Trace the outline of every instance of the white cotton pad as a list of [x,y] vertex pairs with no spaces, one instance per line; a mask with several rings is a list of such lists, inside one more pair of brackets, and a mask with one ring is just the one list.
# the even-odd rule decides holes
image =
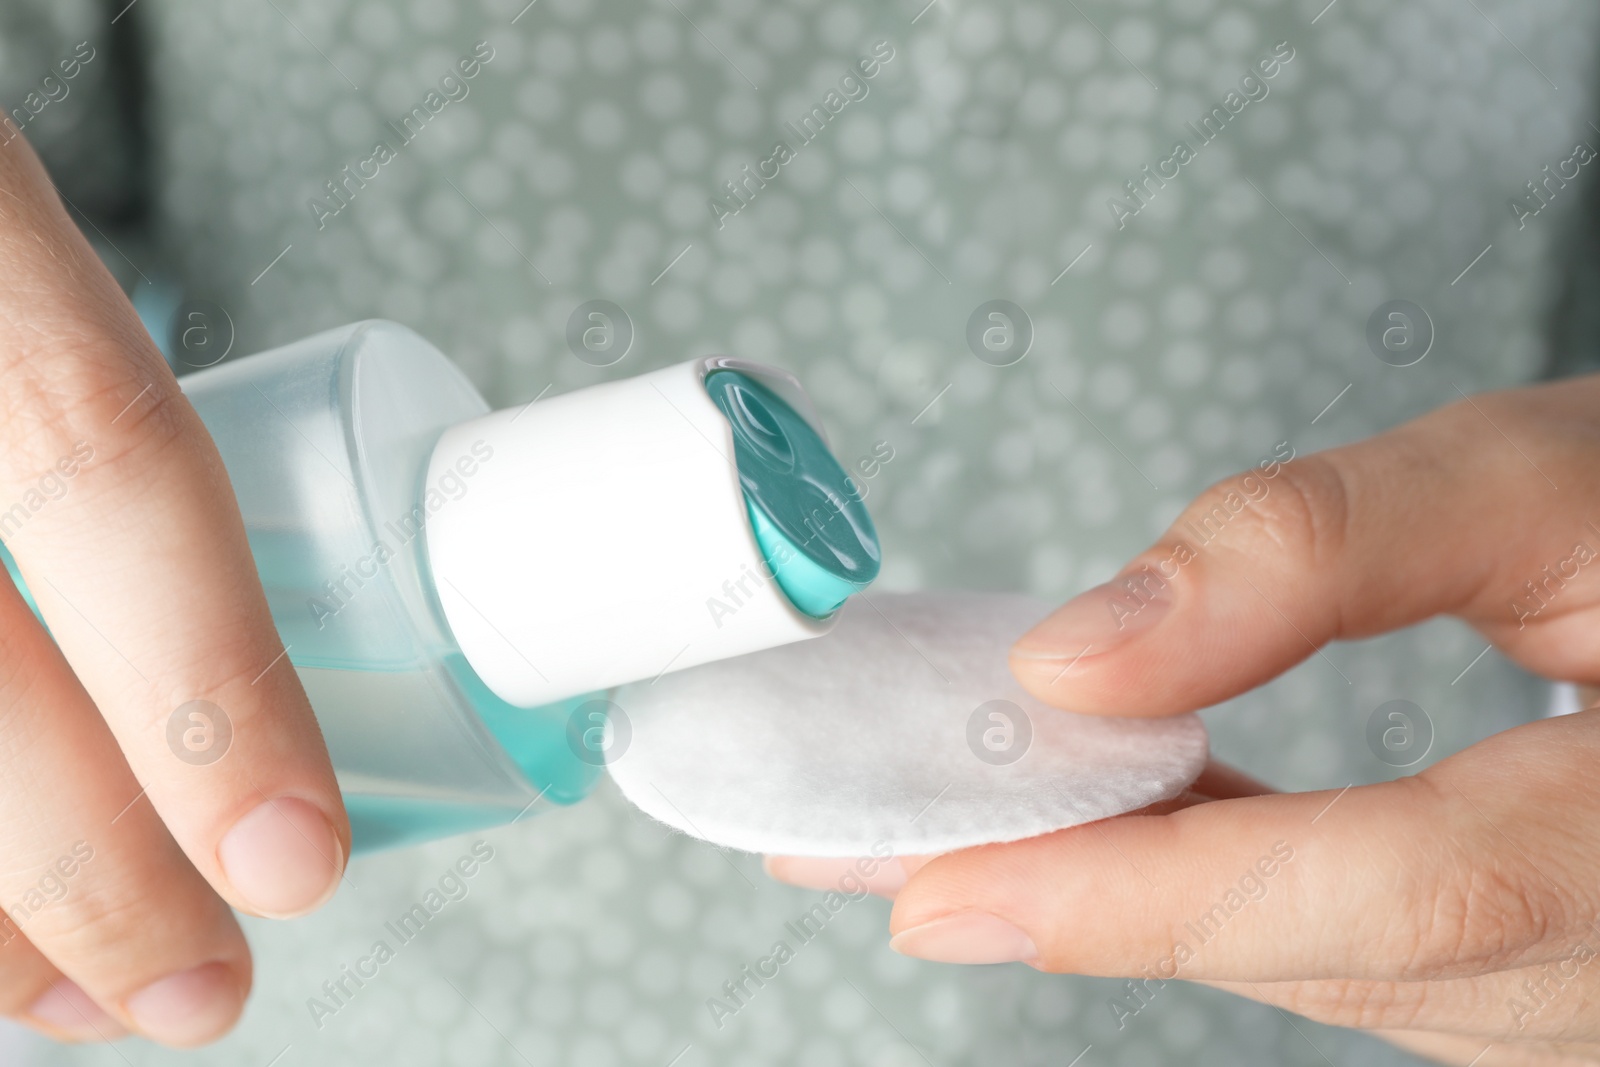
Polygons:
[[613,745],[609,771],[627,798],[650,816],[695,837],[735,849],[776,854],[851,857],[888,844],[898,855],[924,854],[1021,839],[1135,810],[1179,794],[1198,776],[1207,758],[1206,730],[1195,715],[1158,719],[1114,719],[1069,713],[1045,705],[1023,692],[1007,668],[1008,647],[1050,609],[1027,597],[956,593],[876,594],[851,599],[834,629],[826,636],[678,672],[622,688],[614,698],[627,720],[626,743]]

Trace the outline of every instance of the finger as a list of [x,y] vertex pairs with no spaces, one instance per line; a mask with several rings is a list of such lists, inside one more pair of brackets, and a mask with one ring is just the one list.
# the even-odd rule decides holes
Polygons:
[[[0,422],[0,499],[23,502],[0,516],[0,527],[57,641],[114,734],[141,785],[191,862],[235,907],[278,917],[306,912],[333,894],[347,855],[350,831],[318,726],[268,614],[226,473],[207,434],[131,309],[67,216],[20,138],[0,152],[0,187],[9,191],[7,225],[0,225],[0,286],[30,293],[27,323],[0,318],[0,365],[10,417]],[[231,747],[218,762],[200,765],[169,743],[170,720],[196,700],[204,717],[231,723]]]
[[77,984],[59,975],[54,981],[46,985],[40,995],[31,1002],[25,1014],[17,1016],[20,1021],[54,1040],[74,1043],[109,1042],[126,1035],[127,1030],[93,1001]]
[[910,955],[953,962],[1028,960],[1048,970],[1115,976],[1143,975],[1257,982],[1325,978],[1407,981],[1471,975],[1558,959],[1597,914],[1586,843],[1569,829],[1586,817],[1575,799],[1600,753],[1594,712],[1510,730],[1413,778],[1336,792],[1247,797],[1191,807],[1168,815],[1120,818],[1008,845],[990,846],[942,856],[919,870],[899,892],[892,917],[893,947]]
[[[1115,580],[1075,598],[1017,642],[1011,667],[1025,687],[1047,702],[1081,711],[1135,715],[1171,714],[1211,705],[1269,680],[1333,639],[1365,637],[1447,612],[1467,618],[1531,669],[1560,677],[1600,682],[1600,628],[1593,625],[1600,592],[1600,565],[1585,573],[1575,558],[1600,559],[1600,508],[1589,509],[1600,476],[1592,428],[1600,378],[1467,399],[1367,441],[1285,463],[1275,458],[1206,492]],[[1539,601],[1530,598],[1530,580],[1548,585]]]
[[75,983],[65,977],[37,949],[21,931],[16,918],[0,913],[0,1016],[16,1019],[56,1040],[76,1042],[108,1041],[126,1035],[126,1029],[98,1005]]
[[1233,799],[1243,797],[1275,794],[1275,789],[1232,766],[1212,758],[1188,791],[1200,797],[1211,800]]
[[[933,859],[935,855],[913,855],[892,857],[869,868],[870,873],[863,877],[860,859],[840,857],[780,856],[767,856],[763,862],[765,872],[775,880],[798,887],[825,891],[838,890],[844,885],[846,892],[858,883],[864,884],[867,892],[892,900],[909,877]],[[1219,761],[1210,761],[1192,788],[1177,798],[1159,803],[1134,814],[1156,814],[1227,797],[1259,795],[1273,790]]]
[[862,875],[856,858],[769,856],[763,859],[763,869],[773,879],[796,887],[824,891],[837,891],[852,895],[864,892],[892,900],[904,884],[909,874],[919,869],[932,857],[916,856],[892,857],[869,868],[869,874]]
[[[1400,1030],[1474,1036],[1482,1041],[1495,1040],[1519,1044],[1555,1041],[1600,1043],[1600,983],[1590,974],[1596,951],[1584,941],[1563,958],[1543,965],[1457,979],[1410,982],[1335,979],[1297,982],[1240,982],[1210,981],[1203,983],[1332,1026],[1373,1030]],[[1108,1001],[1110,1011],[1125,1026],[1153,1003],[1165,984],[1133,981]]]
[[[9,582],[0,583],[0,642],[8,653],[0,661],[0,750],[8,753],[4,775],[0,775],[0,839],[7,841],[7,862],[0,866],[0,897],[11,923],[0,929],[0,939],[23,933],[44,957],[128,1028],[167,1044],[193,1045],[218,1037],[237,1017],[250,982],[249,952],[232,912],[186,859],[140,791],[111,734],[61,656]],[[46,1001],[40,1012],[59,1022],[79,1002],[64,988],[61,1001]]]

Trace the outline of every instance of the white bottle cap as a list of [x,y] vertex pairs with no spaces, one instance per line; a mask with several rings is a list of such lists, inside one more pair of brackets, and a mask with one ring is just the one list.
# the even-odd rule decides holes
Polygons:
[[707,373],[735,369],[769,387],[821,435],[820,423],[798,382],[780,370],[715,356],[486,415],[447,430],[434,449],[425,485],[427,551],[438,596],[451,630],[468,662],[495,694],[513,705],[529,707],[823,634],[833,623],[800,612],[772,578],[754,533],[736,463],[732,427],[704,386]]

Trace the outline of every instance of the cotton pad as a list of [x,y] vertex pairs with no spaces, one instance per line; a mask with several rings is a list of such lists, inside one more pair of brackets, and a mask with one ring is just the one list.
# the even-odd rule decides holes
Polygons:
[[1008,647],[1050,610],[1043,603],[1020,596],[951,593],[873,594],[850,599],[834,629],[826,636],[698,667],[622,688],[614,699],[626,722],[626,744],[613,744],[608,769],[626,797],[647,814],[688,834],[729,848],[776,854],[851,857],[888,845],[899,855],[924,854],[1029,837],[1135,810],[1181,793],[1198,776],[1207,758],[1207,737],[1199,718],[1115,719],[1074,714],[1049,707],[1026,694],[1007,670]]

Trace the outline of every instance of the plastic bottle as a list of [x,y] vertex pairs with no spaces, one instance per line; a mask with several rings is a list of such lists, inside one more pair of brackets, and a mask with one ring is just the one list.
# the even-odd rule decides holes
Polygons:
[[180,379],[225,459],[276,626],[312,703],[332,755],[359,851],[416,842],[518,818],[542,802],[572,804],[592,790],[609,752],[626,743],[626,713],[605,697],[612,686],[824,633],[842,600],[875,578],[880,560],[875,531],[849,477],[829,451],[810,403],[794,378],[772,368],[724,357],[700,359],[494,413],[452,362],[417,334],[393,323],[367,320]]

